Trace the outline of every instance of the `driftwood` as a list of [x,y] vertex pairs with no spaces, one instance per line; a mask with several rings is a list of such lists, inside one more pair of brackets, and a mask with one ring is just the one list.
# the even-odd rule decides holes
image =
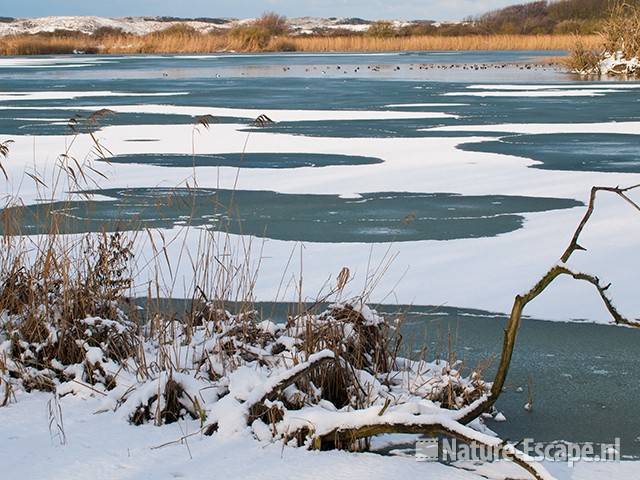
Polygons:
[[[310,448],[320,449],[322,445],[332,444],[337,447],[353,444],[356,440],[387,433],[409,433],[435,435],[445,435],[469,443],[479,444],[492,449],[496,454],[512,461],[523,468],[538,480],[555,480],[552,476],[535,460],[500,439],[481,434],[459,422],[459,418],[463,416],[466,409],[461,411],[453,411],[441,416],[429,415],[415,416],[409,421],[398,421],[396,415],[385,413],[389,404],[385,403],[376,422],[354,428],[345,428],[339,427],[325,434],[313,437],[309,428],[291,435],[302,439],[311,435]],[[320,367],[337,361],[331,352],[324,351],[311,356],[307,362],[294,367],[281,375],[273,385],[260,395],[256,395],[245,402],[248,424],[268,414],[271,409],[264,403],[276,400],[286,388],[302,379]],[[205,435],[212,435],[217,429],[217,424],[213,423],[204,429]],[[479,400],[467,408],[480,404],[484,401]]]
[[358,439],[370,437],[382,434],[397,433],[422,434],[431,436],[444,435],[467,443],[481,445],[490,449],[497,455],[510,460],[527,471],[537,480],[554,480],[553,476],[547,472],[545,468],[529,456],[518,450],[514,446],[493,437],[481,438],[486,435],[479,435],[476,431],[464,426],[453,420],[447,421],[427,421],[423,423],[418,421],[409,423],[401,422],[385,422],[382,416],[381,421],[353,428],[344,429],[340,428],[313,439],[312,448],[318,448],[327,442],[333,442],[338,445],[353,442]]
[[576,251],[587,251],[579,242],[580,236],[593,214],[598,193],[603,192],[613,193],[619,196],[634,209],[640,212],[640,206],[627,195],[629,191],[640,188],[640,184],[625,188],[596,186],[592,188],[587,210],[577,227],[567,248],[561,256],[558,263],[549,269],[545,275],[528,291],[515,297],[509,319],[504,333],[503,346],[500,360],[490,393],[483,402],[480,402],[459,421],[466,424],[488,411],[494,405],[503,389],[508,372],[524,308],[542,293],[560,276],[567,275],[577,280],[584,281],[593,285],[615,323],[632,327],[640,328],[640,321],[625,318],[616,308],[606,292],[612,284],[603,285],[597,276],[586,273],[571,270],[566,264]]
[[607,192],[616,194],[640,213],[640,206],[626,194],[631,190],[640,188],[639,184],[627,188],[613,187],[592,187],[587,211],[578,225],[568,246],[561,256],[558,263],[550,268],[530,290],[515,297],[511,312],[504,334],[503,346],[500,361],[490,394],[471,405],[452,418],[452,424],[448,426],[441,422],[428,422],[423,424],[414,422],[408,424],[403,422],[397,423],[385,421],[384,416],[377,422],[355,428],[337,429],[315,438],[312,445],[317,448],[328,441],[338,445],[352,442],[358,439],[386,433],[413,433],[433,435],[445,435],[467,442],[474,442],[495,448],[500,455],[511,460],[529,472],[537,479],[545,479],[552,478],[544,468],[532,459],[510,445],[503,443],[496,445],[484,442],[470,432],[465,433],[468,427],[462,427],[491,409],[501,394],[508,372],[524,308],[547,289],[559,277],[565,275],[593,285],[613,320],[617,324],[640,328],[640,321],[628,319],[617,310],[607,293],[611,284],[604,285],[597,276],[587,273],[575,271],[566,265],[575,251],[586,251],[579,243],[580,236],[593,214],[598,193]]

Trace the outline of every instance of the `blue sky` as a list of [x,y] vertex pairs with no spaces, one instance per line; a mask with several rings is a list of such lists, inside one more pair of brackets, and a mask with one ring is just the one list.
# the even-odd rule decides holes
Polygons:
[[387,18],[416,19],[456,20],[514,3],[523,3],[512,0],[24,0],[11,2],[3,0],[4,6],[0,7],[0,16],[31,17],[57,15],[139,16],[137,15],[165,15],[185,17],[203,16],[212,17],[237,17],[244,18],[256,16],[265,11],[274,11],[289,16],[355,16],[371,19]]

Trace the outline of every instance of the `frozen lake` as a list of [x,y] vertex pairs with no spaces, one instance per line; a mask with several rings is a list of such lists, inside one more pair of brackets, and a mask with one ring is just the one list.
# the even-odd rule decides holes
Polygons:
[[[260,301],[292,301],[298,296],[293,279],[303,270],[306,297],[311,298],[346,265],[353,272],[352,293],[360,293],[380,264],[387,270],[370,297],[373,303],[415,305],[409,326],[417,332],[437,321],[440,329],[458,328],[461,339],[457,349],[474,361],[499,351],[503,313],[509,311],[514,295],[526,289],[558,259],[580,219],[592,185],[631,185],[640,183],[640,83],[580,81],[544,59],[560,52],[444,52],[437,53],[301,55],[99,56],[0,58],[0,140],[14,139],[6,166],[12,181],[2,192],[24,199],[22,232],[35,236],[46,231],[51,215],[59,215],[64,233],[152,228],[175,240],[167,246],[169,258],[179,258],[182,246],[196,245],[202,231],[229,231],[239,244],[248,235],[256,245],[261,269],[255,292]],[[610,435],[622,431],[624,453],[638,455],[638,423],[620,424],[614,412],[630,408],[638,391],[631,364],[639,355],[636,333],[593,324],[533,322],[524,325],[507,391],[499,404],[512,422],[494,428],[507,437],[534,433],[540,440],[611,441]],[[603,197],[581,243],[589,250],[576,255],[572,265],[612,281],[611,294],[622,311],[632,318],[638,312],[637,289],[639,216],[618,199]],[[68,193],[44,191],[25,176],[25,170],[51,176],[58,155],[65,153],[79,159],[96,157],[89,131],[108,149],[107,159],[95,163],[106,176],[90,193],[62,202]],[[606,323],[610,321],[593,290],[583,285],[561,281],[526,310],[528,315],[546,320]],[[533,377],[537,406],[531,415],[521,408],[525,401],[513,388],[526,385],[529,374]],[[181,278],[172,293],[179,298],[191,272],[188,262],[176,262],[171,273]],[[149,255],[149,240],[144,235],[136,246],[139,259]],[[88,123],[87,116],[103,107],[115,112]],[[197,116],[210,115],[211,126],[193,128]],[[275,122],[256,127],[252,122],[263,113]],[[67,123],[73,117],[78,135],[75,141]],[[144,277],[153,273],[141,270],[139,282],[146,293]]]
[[[285,271],[288,257],[304,242],[305,295],[312,297],[345,265],[354,273],[353,292],[358,292],[369,276],[372,266],[394,259],[371,299],[375,302],[451,306],[507,313],[514,295],[528,287],[559,256],[579,219],[591,185],[630,185],[640,182],[638,142],[640,83],[580,81],[546,58],[563,52],[439,52],[390,54],[299,54],[160,56],[77,56],[0,58],[0,137],[15,140],[7,166],[13,181],[7,192],[24,200],[24,233],[35,234],[45,232],[52,212],[56,212],[68,233],[105,229],[161,229],[169,236],[181,236],[180,244],[196,244],[199,228],[251,235],[262,251],[261,272],[255,291],[259,301],[290,300],[298,293],[277,288],[283,278],[300,271],[298,254]],[[635,273],[640,265],[633,240],[639,231],[638,217],[619,201],[604,197],[584,238],[589,253],[575,256],[576,267],[611,279],[613,296],[624,312],[635,312]],[[67,200],[66,191],[45,192],[24,175],[25,168],[50,176],[57,157],[63,152],[79,160],[96,157],[88,132],[93,132],[109,153],[94,165],[108,177],[89,189],[98,194],[62,205],[55,200]],[[530,306],[529,314],[543,319],[608,322],[607,314],[589,288],[564,281]],[[105,107],[114,112],[89,122],[86,117]],[[262,113],[275,122],[258,127],[251,124]],[[211,126],[194,128],[195,117],[205,115]],[[232,198],[239,206],[232,215],[226,210]],[[191,272],[176,265],[177,274],[187,278]],[[70,118],[79,135],[71,142]],[[139,255],[144,256],[148,245],[140,244]],[[611,262],[613,252],[625,262]]]

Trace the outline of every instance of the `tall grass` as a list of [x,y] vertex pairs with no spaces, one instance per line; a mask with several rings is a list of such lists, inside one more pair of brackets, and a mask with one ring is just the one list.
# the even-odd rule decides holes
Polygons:
[[613,53],[620,51],[625,58],[630,59],[634,57],[640,57],[640,5],[624,2],[618,2],[611,8],[610,15],[603,27],[604,50]]
[[597,68],[602,56],[602,50],[595,48],[588,48],[582,41],[578,40],[572,48],[571,53],[565,60],[565,65],[573,72],[584,74],[589,74],[594,72]]
[[[575,37],[571,35],[466,35],[462,36],[430,36],[384,37],[357,36],[341,37],[303,37],[289,39],[296,46],[296,50],[305,51],[425,51],[452,50],[564,50],[570,48],[575,42]],[[596,36],[583,36],[581,40],[587,44],[593,44],[599,40]]]
[[[625,63],[633,58],[640,58],[640,5],[636,2],[629,2],[620,0],[613,3],[609,10],[608,17],[603,23],[601,32],[595,45],[591,46],[585,45],[579,38],[571,49],[571,54],[567,60],[568,66],[574,71],[581,74],[597,74],[601,73],[614,74],[639,74],[640,70],[633,64]],[[615,59],[619,64],[603,72],[601,62],[604,58]]]
[[[363,35],[335,36],[295,36],[274,34],[265,27],[252,25],[238,28],[223,34],[217,33],[203,34],[187,27],[177,27],[141,36],[119,33],[92,36],[79,33],[22,35],[4,36],[0,42],[0,55],[67,54],[77,52],[109,54],[183,53],[208,53],[230,51],[244,52],[271,51],[340,52],[475,50],[568,50],[576,43],[575,35],[472,35],[450,36],[423,35],[391,37]],[[599,44],[599,36],[585,35],[577,37],[589,49]]]

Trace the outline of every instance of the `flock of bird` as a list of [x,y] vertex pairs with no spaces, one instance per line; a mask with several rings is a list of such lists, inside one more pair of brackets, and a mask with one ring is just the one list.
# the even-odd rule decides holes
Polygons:
[[[410,71],[419,70],[455,70],[455,69],[476,71],[494,69],[516,68],[520,70],[528,70],[541,69],[545,71],[558,68],[558,63],[524,63],[520,64],[514,63],[491,63],[469,64],[460,63],[446,64],[427,63],[425,64],[412,64],[402,66],[398,65],[367,65],[366,70],[372,72],[389,71],[389,69],[395,72],[401,71],[403,68]],[[340,72],[347,74],[351,71],[356,74],[363,70],[365,66],[345,66],[337,65],[333,67],[336,72]],[[319,71],[322,75],[327,75],[332,70],[332,66],[308,66],[304,71],[308,73],[315,71]],[[291,67],[287,66],[283,66],[281,71],[286,72],[291,71]],[[162,76],[169,77],[168,73],[164,72]],[[215,74],[216,78],[221,78],[221,74]],[[242,71],[241,76],[248,75]]]
[[[452,64],[448,65],[438,64],[408,64],[405,68],[411,71],[416,70],[429,70],[434,69],[451,70],[455,69],[470,70],[475,70],[504,69],[510,67],[517,68],[520,70],[526,70],[539,69],[546,70],[557,67],[555,63],[525,64],[503,64],[483,63],[481,64]],[[315,66],[305,68],[305,72],[321,69],[321,74],[327,74],[332,67],[330,66],[322,67]],[[375,72],[379,72],[384,69],[389,70],[385,66],[379,65],[368,65],[365,69]],[[339,65],[335,66],[336,71],[342,71],[346,74],[348,70]],[[403,68],[399,65],[391,66],[392,71],[399,71]],[[361,70],[361,66],[357,66],[353,69],[353,73],[357,73]],[[291,67],[283,67],[284,72],[291,70]]]

